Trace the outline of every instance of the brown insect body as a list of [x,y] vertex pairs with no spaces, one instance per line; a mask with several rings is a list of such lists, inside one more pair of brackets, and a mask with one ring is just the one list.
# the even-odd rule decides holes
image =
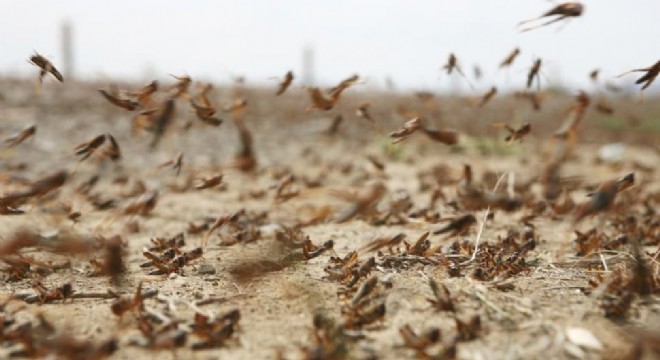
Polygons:
[[186,75],[180,76],[170,75],[178,81],[173,85],[171,89],[175,91],[172,95],[172,98],[176,98],[183,97],[187,99],[189,98],[188,89],[192,81],[191,77]]
[[7,207],[12,206],[16,203],[28,198],[42,196],[53,190],[63,186],[68,178],[68,172],[64,170],[61,170],[40,179],[31,184],[28,190],[8,194],[4,196],[0,197],[0,207]]
[[330,89],[327,93],[322,91],[319,87],[309,87],[305,89],[313,102],[308,109],[317,109],[326,111],[332,109],[341,96],[342,92],[353,85],[357,84],[359,77],[358,75],[354,75],[341,81],[338,85]]
[[450,292],[444,284],[438,284],[433,278],[429,278],[429,285],[435,298],[426,300],[433,305],[436,310],[441,311],[447,311],[455,313],[456,311]]
[[512,129],[509,125],[505,124],[503,126],[509,133],[504,140],[510,143],[516,140],[522,141],[523,137],[531,132],[531,123],[525,123],[517,129]]
[[441,334],[440,329],[436,328],[431,328],[426,332],[420,335],[416,334],[412,328],[408,325],[406,325],[398,330],[404,341],[404,346],[410,349],[418,351],[424,351],[428,347],[438,342],[441,338]]
[[73,295],[73,289],[70,283],[66,283],[54,289],[49,290],[39,281],[35,281],[32,286],[37,293],[39,300],[41,304],[48,303],[58,300],[65,300]]
[[154,137],[151,143],[152,148],[156,147],[170,126],[174,117],[175,103],[173,97],[165,101],[160,108],[153,115],[153,121],[151,129],[154,133]]
[[7,144],[7,148],[12,148],[16,146],[24,141],[30,137],[36,134],[36,125],[32,125],[27,127],[18,133],[12,136],[5,140]]
[[213,116],[216,114],[216,110],[213,106],[208,98],[208,94],[213,88],[211,84],[206,84],[199,93],[197,97],[197,102],[194,98],[190,98],[190,103],[198,119],[207,124],[213,126],[218,126],[222,124],[223,120]]
[[229,340],[234,333],[240,319],[240,312],[237,308],[221,316],[212,318],[198,313],[195,314],[195,321],[192,327],[192,334],[204,340],[203,341],[192,345],[193,350],[209,349],[223,346],[227,340]]
[[499,68],[508,67],[512,65],[514,61],[520,53],[520,49],[519,48],[516,48],[500,63]]
[[488,103],[497,93],[497,89],[494,85],[490,90],[483,95],[481,100],[478,106],[481,107],[482,107]]
[[634,184],[634,173],[630,173],[620,179],[610,180],[601,184],[595,192],[591,194],[591,199],[586,202],[581,204],[576,208],[573,220],[573,224],[576,224],[586,217],[605,210],[609,209],[613,204],[617,194]]
[[251,133],[242,120],[234,120],[239,132],[239,150],[234,159],[234,167],[241,171],[246,172],[252,171],[257,166],[257,160],[254,154],[253,145],[253,138]]
[[517,25],[520,26],[543,18],[553,16],[557,16],[551,20],[529,28],[523,29],[522,32],[526,32],[542,27],[547,26],[565,19],[570,18],[577,17],[581,16],[584,10],[584,6],[580,3],[576,2],[565,2],[567,3],[562,3],[556,6],[544,13],[540,16],[532,19],[523,21]]
[[634,72],[647,72],[643,76],[636,80],[635,84],[640,84],[645,83],[640,90],[644,90],[650,86],[658,76],[660,73],[660,60],[653,65],[647,68],[634,69],[623,74],[618,76],[620,77],[629,73]]
[[157,190],[155,190],[143,195],[132,203],[125,207],[124,214],[135,215],[148,216],[153,210],[158,202],[159,194]]
[[330,136],[335,135],[338,131],[340,126],[343,121],[343,116],[341,115],[337,115],[333,118],[332,122],[328,128],[323,132],[325,135]]
[[458,143],[458,133],[454,131],[450,130],[439,130],[429,129],[422,126],[422,131],[426,136],[435,141],[448,145],[454,145]]
[[580,123],[581,122],[590,103],[590,99],[587,94],[581,91],[576,97],[576,103],[569,112],[568,116],[562,125],[552,136],[556,138],[574,140],[577,134],[577,128]]
[[293,81],[294,79],[294,75],[292,71],[288,71],[285,75],[283,79],[280,81],[277,92],[276,91],[276,96],[278,96],[282,94],[286,91]]
[[467,214],[457,218],[453,220],[447,225],[437,230],[432,233],[436,235],[451,232],[450,236],[455,236],[463,233],[467,231],[472,225],[476,224],[476,218],[471,214]]
[[567,16],[571,16],[576,17],[581,15],[583,11],[583,4],[576,2],[569,2],[560,4],[548,11],[542,15],[544,17],[556,15]]
[[181,171],[183,164],[183,152],[179,152],[176,157],[175,159],[168,160],[158,166],[159,168],[170,167],[176,172],[176,175],[179,175]]
[[646,89],[657,77],[660,72],[660,61],[658,61],[652,66],[648,68],[639,70],[646,71],[647,73],[638,79],[635,83],[637,84],[641,84],[645,82],[646,83],[642,86],[642,90]]
[[531,103],[532,107],[535,111],[539,111],[541,108],[541,99],[540,95],[536,92],[515,92],[514,95],[516,98],[525,99],[529,101]]
[[134,95],[137,99],[138,104],[143,108],[148,108],[152,107],[153,103],[151,96],[158,90],[159,86],[159,82],[155,80],[150,83],[146,85],[138,92]]
[[535,78],[537,79],[537,84],[539,88],[540,86],[540,76],[539,72],[542,64],[542,60],[541,59],[537,59],[533,64],[528,73],[527,77],[527,81],[526,85],[528,89],[531,88],[532,85]]
[[406,139],[410,135],[419,129],[422,125],[421,119],[418,117],[409,120],[404,123],[403,127],[389,134],[390,137],[395,139],[392,143],[397,143],[402,141]]
[[137,109],[140,105],[139,103],[131,99],[125,98],[120,98],[117,94],[112,94],[102,89],[99,89],[98,92],[107,100],[114,105],[129,111],[133,111]]
[[458,67],[457,60],[456,56],[452,53],[450,53],[447,62],[442,68],[446,70],[447,74],[451,74],[453,70],[457,69],[457,71],[461,72],[460,68]]
[[107,141],[109,144],[104,150],[100,151],[99,157],[104,158],[109,158],[114,161],[121,159],[121,152],[118,144],[115,138],[110,134],[103,134],[97,136],[91,140],[80,144],[75,147],[74,150],[75,155],[83,155],[79,160],[80,163],[85,160],[98,151]]
[[35,65],[39,67],[40,69],[39,81],[42,82],[43,78],[47,73],[51,73],[58,81],[63,82],[64,80],[62,75],[48,59],[37,53],[30,57],[30,62]]
[[218,186],[223,183],[223,180],[224,174],[220,173],[201,179],[201,183],[194,187],[198,190],[202,190],[212,188]]
[[140,312],[144,310],[143,298],[142,293],[142,283],[140,283],[133,297],[121,297],[116,299],[111,305],[111,311],[117,316],[121,316],[125,313],[132,310],[136,310]]
[[367,102],[368,103],[364,103],[360,104],[356,110],[356,115],[361,118],[365,119],[373,123],[374,121],[369,112],[369,108],[370,104]]
[[339,223],[345,222],[360,214],[367,214],[373,212],[376,205],[382,198],[388,190],[383,183],[379,181],[373,181],[367,185],[351,199],[352,204],[347,207],[337,214],[335,221]]

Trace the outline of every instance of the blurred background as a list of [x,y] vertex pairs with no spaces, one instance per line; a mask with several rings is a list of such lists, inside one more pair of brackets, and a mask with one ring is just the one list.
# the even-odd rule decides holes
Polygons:
[[[526,33],[519,33],[516,23],[540,15],[557,4],[549,1],[511,0],[430,1],[346,0],[322,1],[296,0],[273,2],[251,0],[231,1],[169,1],[155,0],[72,1],[6,1],[2,2],[3,20],[0,26],[0,73],[6,76],[34,77],[35,69],[25,61],[35,50],[49,58],[69,79],[146,81],[172,74],[187,74],[198,80],[228,83],[236,76],[244,76],[251,85],[272,84],[272,78],[292,69],[301,83],[323,85],[332,84],[355,72],[368,78],[368,88],[425,89],[437,91],[470,89],[460,78],[448,78],[440,69],[451,52],[456,54],[463,69],[479,91],[495,85],[502,89],[520,87],[524,84],[526,72],[536,57],[544,59],[545,86],[592,90],[587,73],[596,68],[601,68],[600,78],[631,90],[635,77],[614,78],[629,69],[649,66],[657,61],[660,30],[656,25],[660,7],[659,0],[612,0],[584,1],[585,11],[582,17]],[[498,71],[498,64],[516,46],[522,50],[512,69]],[[480,81],[475,80],[473,72],[475,65],[484,73]]]

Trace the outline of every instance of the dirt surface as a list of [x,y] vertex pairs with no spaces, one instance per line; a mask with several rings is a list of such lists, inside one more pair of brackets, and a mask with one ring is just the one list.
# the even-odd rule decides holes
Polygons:
[[[332,111],[306,111],[309,101],[305,93],[295,88],[276,98],[273,89],[217,88],[210,94],[219,109],[238,97],[248,99],[243,114],[218,114],[225,121],[217,128],[198,121],[184,98],[176,99],[174,120],[158,145],[151,149],[152,132],[131,130],[134,113],[112,106],[94,90],[105,85],[46,82],[37,97],[31,82],[5,79],[0,84],[0,134],[4,139],[34,123],[37,134],[0,153],[0,177],[4,196],[29,189],[35,181],[62,169],[69,173],[64,186],[18,203],[19,215],[0,215],[3,316],[16,318],[13,324],[4,325],[0,358],[25,348],[25,344],[6,335],[22,324],[31,323],[37,340],[69,335],[96,344],[115,338],[119,347],[109,358],[234,358],[238,359],[321,358],[324,343],[327,358],[452,358],[452,347],[457,359],[535,359],[566,358],[615,359],[656,358],[660,317],[659,210],[660,201],[659,102],[653,98],[637,104],[634,99],[613,100],[615,115],[604,115],[590,108],[562,164],[559,198],[545,201],[543,173],[563,141],[550,138],[574,103],[573,97],[547,92],[541,112],[535,112],[525,101],[503,94],[481,109],[465,98],[372,93],[350,88]],[[182,253],[203,246],[203,256],[167,274],[149,275],[155,267],[142,267],[153,238],[171,238],[182,232],[185,239]],[[603,182],[634,172],[636,185],[619,193],[613,208],[573,224],[576,209]],[[192,350],[203,338],[193,334],[195,312],[216,318],[238,308],[241,317],[230,335],[213,349]],[[404,124],[403,107],[419,112],[431,128],[458,130],[459,144],[446,146],[417,133],[395,146],[387,135]],[[74,153],[75,146],[106,132],[116,138],[122,155],[118,162],[94,154],[82,162]],[[252,134],[256,167],[244,173],[235,167],[239,133],[230,116],[239,117]],[[475,189],[519,202],[510,212],[488,202],[470,206],[464,196],[466,163],[470,165]],[[114,235],[119,235],[125,271],[113,276],[92,276],[91,259],[103,262]],[[158,291],[144,301],[144,306],[116,316],[111,309],[114,298],[85,298],[84,294],[133,296],[140,283],[144,292]],[[425,232],[437,230],[468,213],[477,221],[460,233],[429,234],[430,249],[411,256],[411,247]],[[50,290],[69,282],[79,298],[29,303],[37,280]],[[441,338],[423,351],[406,348],[400,329],[409,324],[417,335],[438,327]],[[339,223],[339,217],[360,204],[359,197],[378,184],[384,185],[385,195],[374,199],[375,206]],[[503,121],[515,127],[528,120],[533,131],[521,142],[506,143],[506,131],[490,124]],[[357,265],[338,279],[330,278],[331,257],[342,258],[357,250]],[[429,278],[448,289],[455,312],[434,308]],[[6,247],[21,229],[38,235],[40,244],[11,251]],[[598,152],[603,143],[623,142],[622,158],[610,162],[599,160]],[[126,209],[155,191],[159,193],[153,210],[129,215]],[[75,238],[93,245],[91,250],[73,254],[51,248]],[[300,247],[306,236],[316,248],[332,239],[332,248],[308,260]],[[391,238],[401,233],[405,238],[397,244],[372,251],[364,247],[374,240]],[[211,223],[245,210],[215,231],[191,231],[191,227]],[[208,189],[196,190],[203,178],[223,173],[223,184]],[[586,234],[593,228],[585,254],[579,254],[575,230]],[[32,263],[28,270],[13,273],[7,259],[19,258]],[[354,115],[361,101],[369,101],[373,122]],[[373,257],[376,266],[355,280],[352,272]],[[468,322],[477,315],[481,325],[458,332],[456,319]],[[375,275],[376,287],[361,300],[355,294]],[[325,131],[339,113],[345,116],[335,135]],[[383,303],[386,312],[371,322],[365,314]],[[167,334],[187,334],[186,342],[174,347]],[[165,162],[176,159],[183,152],[180,174]],[[98,175],[98,182],[86,192],[81,185]],[[152,337],[137,328],[139,323],[150,323]],[[43,333],[39,315],[55,328]],[[327,320],[314,332],[314,314]],[[164,83],[155,98],[160,102],[166,92]],[[122,84],[119,88],[137,90],[140,85]],[[635,243],[641,243],[639,256],[634,256]],[[480,252],[472,258],[478,238]],[[414,216],[427,207],[426,216]]]

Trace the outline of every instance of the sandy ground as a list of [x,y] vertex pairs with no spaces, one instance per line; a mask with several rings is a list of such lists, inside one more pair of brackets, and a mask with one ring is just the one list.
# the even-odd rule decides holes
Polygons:
[[[43,304],[12,300],[5,305],[3,314],[13,314],[17,322],[33,322],[40,313],[60,332],[99,342],[115,337],[120,347],[110,358],[234,358],[238,359],[305,358],[304,348],[315,348],[312,317],[318,313],[341,324],[355,291],[374,274],[379,280],[372,301],[385,303],[386,313],[375,322],[349,332],[361,339],[343,339],[348,349],[336,357],[398,359],[424,356],[404,346],[400,328],[408,324],[418,333],[438,327],[442,338],[426,352],[433,355],[455,343],[458,359],[547,359],[552,358],[635,359],[642,344],[636,329],[660,325],[659,284],[650,296],[635,294],[624,317],[605,317],[596,284],[619,270],[633,269],[629,243],[610,251],[600,247],[587,257],[576,256],[572,210],[563,215],[547,209],[527,223],[533,229],[536,247],[524,255],[523,271],[486,280],[477,279],[475,262],[469,261],[486,209],[466,210],[456,192],[465,163],[472,166],[475,182],[492,190],[493,178],[506,173],[500,191],[511,185],[531,183],[524,195],[541,200],[542,187],[537,177],[548,161],[549,133],[572,100],[568,97],[551,98],[541,117],[522,102],[504,98],[476,111],[463,99],[437,97],[435,125],[456,128],[461,135],[459,145],[451,147],[433,142],[416,133],[400,145],[392,146],[387,136],[406,120],[396,116],[395,102],[430,113],[435,109],[421,107],[413,95],[383,95],[349,91],[336,110],[304,112],[309,102],[298,89],[275,99],[270,91],[245,89],[248,104],[245,122],[253,132],[258,168],[246,174],[230,167],[237,146],[236,129],[228,117],[218,129],[197,122],[184,100],[177,100],[175,123],[155,150],[150,150],[151,133],[131,133],[132,114],[106,103],[90,85],[46,83],[39,98],[29,82],[3,80],[0,107],[0,135],[5,138],[33,123],[37,128],[36,136],[0,154],[0,168],[4,194],[25,188],[26,184],[62,168],[71,173],[56,197],[32,199],[20,207],[25,214],[0,216],[0,235],[5,243],[20,229],[29,229],[54,242],[68,233],[109,238],[119,234],[124,244],[125,273],[115,283],[107,276],[89,277],[89,259],[102,259],[102,252],[66,256],[29,248],[20,251],[24,256],[49,262],[55,269],[42,274],[29,270],[22,279],[10,279],[6,271],[0,292],[3,296],[32,294],[34,280],[40,280],[48,290],[69,282],[75,293],[106,293],[133,294],[141,282],[145,290],[158,289],[158,295],[145,300],[145,308],[189,330],[196,310],[213,317],[239,308],[240,320],[234,334],[217,349],[195,351],[189,347],[199,339],[190,334],[185,345],[176,349],[153,350],[134,345],[145,339],[137,327],[137,312],[128,312],[120,318],[111,312],[112,299],[72,299]],[[646,106],[619,101],[626,115],[637,108],[642,130],[607,128],[604,118],[592,111],[581,130],[581,141],[560,174],[575,184],[567,196],[579,204],[601,182],[635,172],[637,185],[619,198],[626,210],[590,217],[576,226],[582,233],[595,227],[609,240],[622,233],[616,220],[629,213],[642,220],[644,198],[656,213],[649,215],[656,228],[643,240],[642,255],[656,281],[660,270],[657,260],[660,181],[660,154],[655,147],[660,133],[650,131],[660,120],[659,110],[648,100]],[[244,209],[251,219],[262,235],[257,241],[224,245],[220,242],[231,237],[226,227],[211,235],[202,256],[170,275],[148,275],[143,252],[153,238],[185,233],[185,252],[201,245],[205,233],[190,234],[189,223],[202,224]],[[428,205],[432,190],[421,187],[421,173],[442,165],[447,171],[435,180],[444,195],[432,208],[443,221],[471,212],[478,222],[461,235],[430,235],[429,240],[438,253],[389,266],[384,260],[405,251],[403,243],[391,250],[367,251],[363,247],[375,238],[405,234],[405,243],[412,244],[424,233],[446,225],[405,215]],[[359,191],[375,181],[383,183],[387,191],[375,208],[384,213],[398,199],[409,196],[412,207],[400,220],[381,223],[362,215],[341,224],[332,220],[351,203],[343,198],[352,191]],[[298,249],[288,249],[276,240],[275,232],[308,220],[326,210],[328,217],[301,230],[316,246],[332,239],[334,248],[306,261]],[[520,234],[526,227],[521,219],[532,211],[527,206],[511,212],[495,210],[493,219],[485,221],[480,244],[498,244],[510,234]],[[374,256],[377,266],[354,286],[325,277],[331,256],[343,257],[357,249],[361,263]],[[73,153],[74,146],[104,132],[114,135],[121,147],[122,159],[117,163],[92,157],[81,163]],[[491,121],[530,119],[534,131],[522,144],[505,145],[502,130],[489,127]],[[147,215],[125,215],[121,210],[141,195],[139,181],[146,191],[159,190],[157,206]],[[428,278],[447,286],[457,313],[435,310],[427,299],[433,298]],[[92,192],[102,200],[116,199],[117,209],[100,210],[74,189],[95,174],[100,177]],[[596,161],[599,146],[606,141],[623,141],[626,145],[622,160],[613,165]],[[464,319],[478,314],[482,325],[473,340],[457,341],[456,317]],[[224,185],[207,190],[179,189],[187,183],[218,172],[224,173]],[[290,189],[299,193],[285,202],[275,199],[278,184],[289,175],[296,177]],[[353,115],[357,102],[370,99],[375,125]],[[334,137],[321,134],[336,114],[345,114],[344,122]],[[181,152],[185,155],[181,173],[159,165]],[[579,328],[596,337],[596,345],[570,336]],[[0,349],[3,358],[22,346],[5,339]],[[213,94],[218,103],[229,101],[232,89],[216,89]],[[449,263],[462,263],[459,276],[450,276]],[[82,213],[77,224],[66,218],[72,210]],[[385,164],[381,171],[366,156],[372,155]],[[215,302],[195,307],[191,303],[215,297]],[[450,244],[463,244],[459,253],[451,253]],[[189,130],[181,129],[187,120],[195,123]],[[649,350],[644,350],[646,358],[658,358]],[[199,274],[211,265],[213,274]]]

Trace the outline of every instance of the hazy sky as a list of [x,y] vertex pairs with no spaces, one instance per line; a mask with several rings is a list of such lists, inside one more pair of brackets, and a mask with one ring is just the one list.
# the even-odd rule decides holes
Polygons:
[[[660,58],[660,0],[584,0],[585,14],[564,26],[555,25],[527,33],[519,33],[514,26],[521,20],[539,15],[555,5],[551,2],[540,0],[438,0],[434,1],[402,0],[338,0],[326,1],[304,0],[259,1],[255,0],[212,1],[114,0],[109,1],[0,0],[2,15],[0,30],[0,72],[31,75],[36,71],[25,61],[35,49],[60,65],[62,56],[58,39],[60,23],[69,18],[74,28],[75,68],[80,77],[96,79],[119,77],[143,80],[147,69],[154,69],[150,75],[161,79],[171,73],[218,81],[228,81],[232,75],[245,75],[249,82],[267,82],[269,77],[283,75],[289,68],[300,74],[303,46],[308,45],[314,49],[316,78],[321,83],[333,83],[355,72],[369,77],[371,84],[381,86],[389,75],[397,86],[404,88],[442,89],[452,82],[438,72],[449,53],[454,52],[465,70],[471,75],[472,64],[479,64],[486,74],[478,87],[501,86],[519,86],[524,82],[525,72],[536,56],[543,58],[548,81],[560,81],[578,87],[588,87],[587,73],[598,66],[606,79],[632,68],[649,66]],[[518,45],[523,51],[510,72],[497,71],[497,65],[508,52]],[[624,84],[631,84],[633,77],[618,80]]]

